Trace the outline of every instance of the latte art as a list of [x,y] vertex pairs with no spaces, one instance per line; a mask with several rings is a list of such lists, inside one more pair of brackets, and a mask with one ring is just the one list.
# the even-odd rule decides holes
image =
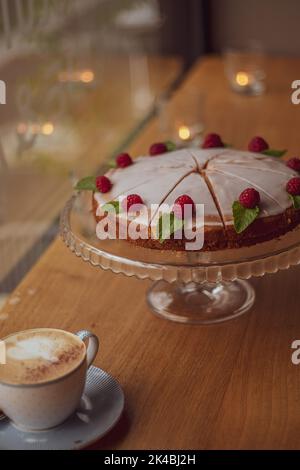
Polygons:
[[6,364],[0,365],[0,381],[11,384],[30,384],[41,383],[47,381],[54,380],[72,371],[81,363],[85,356],[86,350],[84,343],[77,337],[70,333],[61,330],[49,329],[36,329],[26,331],[12,335],[4,339],[6,350]]

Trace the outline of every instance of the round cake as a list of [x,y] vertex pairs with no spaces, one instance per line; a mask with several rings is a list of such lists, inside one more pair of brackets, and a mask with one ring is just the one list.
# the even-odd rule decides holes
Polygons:
[[[193,230],[202,230],[204,235],[202,250],[216,250],[248,246],[278,237],[291,230],[300,223],[300,212],[296,204],[297,183],[300,182],[299,173],[290,167],[282,159],[257,152],[242,151],[223,147],[219,148],[197,149],[190,148],[171,151],[153,156],[144,156],[131,160],[127,153],[127,163],[110,170],[95,183],[97,188],[93,193],[93,212],[98,223],[108,214],[107,204],[112,203],[117,210],[110,213],[118,227],[134,223],[144,235],[134,240],[128,233],[124,238],[137,245],[154,249],[186,250],[186,239],[184,235],[178,239],[174,236],[175,230],[170,230],[170,236],[164,238],[158,235],[159,218],[163,213],[162,207],[173,207],[182,200],[191,201],[195,205],[203,205],[204,209],[203,219],[197,228],[197,221],[192,217]],[[142,203],[146,210],[140,213],[122,210],[123,202],[131,200]],[[149,216],[151,205],[155,205],[156,209]],[[287,189],[290,183],[292,190]]]

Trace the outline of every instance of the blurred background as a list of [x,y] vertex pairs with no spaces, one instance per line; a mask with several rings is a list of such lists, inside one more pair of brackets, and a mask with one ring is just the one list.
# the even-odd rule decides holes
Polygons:
[[72,184],[81,176],[102,171],[117,154],[128,146],[154,116],[159,116],[159,135],[180,144],[198,145],[207,128],[205,92],[196,86],[188,91],[183,102],[171,114],[167,103],[194,64],[208,54],[221,54],[228,86],[232,93],[250,96],[258,96],[266,92],[268,86],[264,66],[265,56],[299,56],[300,48],[298,33],[300,14],[300,1],[294,0],[178,0],[0,0],[0,90],[2,94],[0,108],[0,294],[2,298],[13,289],[57,234],[59,214],[72,189]]

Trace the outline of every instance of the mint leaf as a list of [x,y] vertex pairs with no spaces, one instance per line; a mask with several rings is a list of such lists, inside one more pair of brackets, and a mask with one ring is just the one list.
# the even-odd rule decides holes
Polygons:
[[288,151],[286,150],[278,150],[272,149],[268,149],[262,152],[264,155],[277,157],[281,157]]
[[232,148],[232,145],[228,143],[223,143],[225,149],[226,148]]
[[157,229],[157,235],[161,244],[162,243],[167,239],[170,239],[170,236],[178,230],[182,229],[184,225],[184,221],[181,219],[177,219],[174,214],[173,212],[171,213],[166,213],[161,215],[158,222]]
[[96,186],[96,177],[92,176],[87,176],[89,177],[86,177],[77,182],[76,186],[75,184],[75,189],[78,190],[89,190],[94,191],[97,189]]
[[294,195],[289,195],[289,196],[293,203],[293,207],[297,210],[300,209],[300,197],[299,195],[293,196]]
[[232,204],[232,209],[234,221],[234,227],[236,231],[238,234],[242,232],[256,219],[259,214],[260,210],[258,206],[252,209],[245,208],[239,201],[234,201],[233,206]]
[[166,141],[165,144],[167,148],[168,151],[173,151],[177,149],[175,148],[177,148],[175,143],[174,142],[169,140],[170,141]]
[[111,201],[107,203],[105,203],[102,207],[101,205],[101,210],[107,212],[114,212],[117,214],[119,214],[121,210],[120,202],[118,201]]

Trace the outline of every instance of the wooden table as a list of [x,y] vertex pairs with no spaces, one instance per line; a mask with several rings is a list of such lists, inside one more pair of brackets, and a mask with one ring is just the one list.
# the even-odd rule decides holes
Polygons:
[[[249,448],[297,449],[300,445],[300,371],[291,361],[291,342],[300,336],[299,293],[298,281],[300,268],[295,268],[251,281],[256,291],[256,302],[251,312],[234,321],[210,327],[198,327],[175,324],[157,318],[148,311],[144,297],[150,283],[99,270],[77,258],[57,239],[46,253],[18,287],[1,313],[1,336],[19,329],[45,326],[64,328],[71,331],[87,328],[96,332],[101,337],[101,348],[95,364],[116,376],[124,388],[126,399],[125,413],[116,427],[105,438],[94,445],[93,449],[186,448],[214,449]],[[190,86],[195,86],[207,92],[206,109],[207,129],[221,133],[224,140],[238,147],[244,147],[252,135],[261,134],[276,148],[288,147],[292,156],[299,151],[298,131],[300,123],[300,109],[290,103],[290,84],[300,73],[300,61],[273,59],[268,62],[268,93],[262,97],[250,98],[234,95],[229,91],[223,74],[222,65],[218,58],[208,58],[197,63],[171,102],[174,110]],[[146,150],[149,144],[158,138],[157,122],[153,121],[135,141],[129,150],[135,154]]]

